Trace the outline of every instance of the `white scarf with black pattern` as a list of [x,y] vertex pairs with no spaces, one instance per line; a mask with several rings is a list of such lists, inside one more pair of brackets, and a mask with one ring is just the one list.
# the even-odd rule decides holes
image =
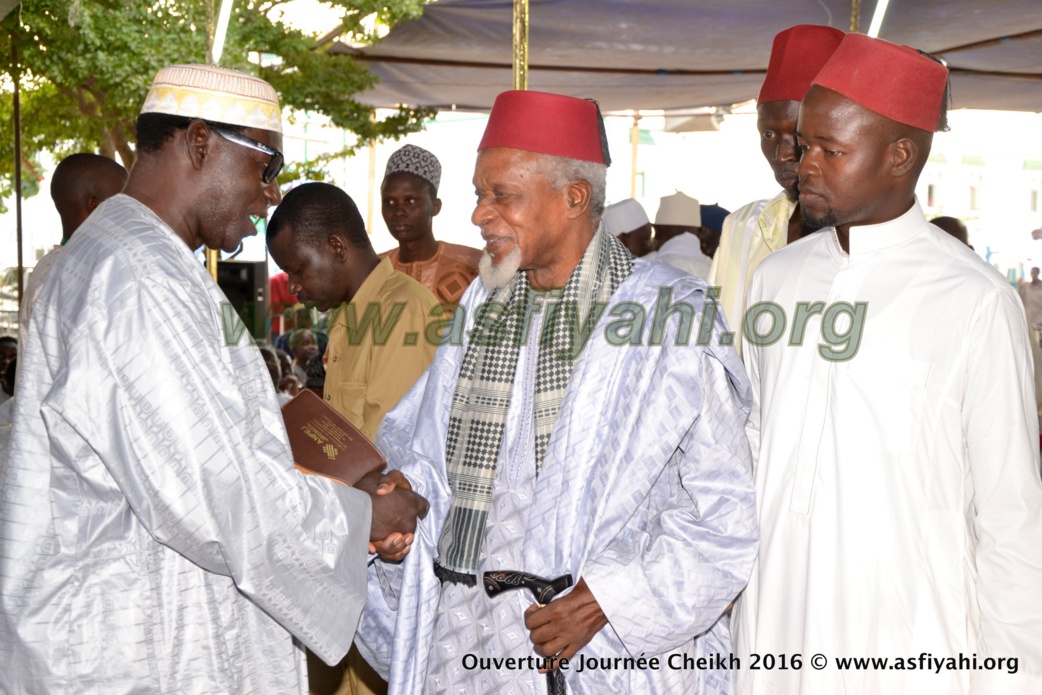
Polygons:
[[[476,570],[490,504],[502,439],[523,336],[527,333],[524,323],[531,289],[525,272],[520,270],[509,284],[492,293],[479,309],[479,325],[473,332],[465,354],[452,403],[446,446],[447,477],[454,496],[438,546],[439,556],[434,568],[441,579],[471,585],[476,584]],[[571,377],[573,365],[588,337],[613,295],[632,271],[633,257],[615,236],[607,233],[601,225],[546,318],[540,338],[534,397],[535,459],[538,472]]]

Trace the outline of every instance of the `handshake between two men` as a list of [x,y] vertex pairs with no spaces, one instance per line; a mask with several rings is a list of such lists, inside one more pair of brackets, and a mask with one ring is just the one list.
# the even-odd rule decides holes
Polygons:
[[400,561],[407,555],[413,542],[418,519],[424,519],[429,509],[429,503],[424,497],[414,492],[405,476],[399,470],[390,470],[386,473],[373,472],[367,474],[356,483],[356,488],[370,495],[372,506],[369,552],[378,554],[385,561]]

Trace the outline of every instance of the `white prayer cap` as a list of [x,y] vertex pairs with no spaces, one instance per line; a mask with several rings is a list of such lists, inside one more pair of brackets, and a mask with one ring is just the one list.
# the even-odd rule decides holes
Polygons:
[[617,236],[633,231],[648,224],[649,220],[643,208],[639,202],[631,198],[613,204],[604,209],[603,220],[607,231]]
[[249,74],[208,65],[175,65],[160,68],[142,107],[141,113],[158,113],[273,131],[281,134],[281,111],[276,92],[270,84]]
[[655,221],[655,225],[696,227],[701,226],[701,208],[698,200],[678,191],[672,195],[662,197]]

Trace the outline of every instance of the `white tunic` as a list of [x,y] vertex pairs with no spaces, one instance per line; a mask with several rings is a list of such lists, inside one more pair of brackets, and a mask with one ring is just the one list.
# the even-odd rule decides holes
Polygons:
[[34,308],[26,341],[9,456],[0,469],[0,690],[11,693],[307,693],[303,654],[293,637],[334,663],[348,650],[363,602],[370,505],[364,493],[295,471],[268,371],[220,290],[181,240],[144,206],[122,194],[106,201],[92,214],[63,251]]
[[662,245],[660,249],[645,256],[643,260],[650,261],[665,262],[683,271],[703,280],[709,276],[712,260],[701,251],[701,242],[697,236],[688,232],[684,232],[675,236]]
[[[582,658],[610,659],[609,668],[565,673],[570,694],[732,693],[734,672],[715,666],[697,668],[695,659],[721,654],[726,665],[731,647],[725,607],[745,583],[757,541],[744,431],[746,380],[733,349],[695,344],[707,285],[667,265],[640,261],[612,298],[613,307],[647,308],[647,323],[636,333],[643,346],[609,344],[605,337],[613,308],[603,315],[577,362],[538,477],[534,476],[530,411],[535,362],[530,346],[520,357],[496,478],[496,484],[479,569],[525,570],[549,578],[568,573],[584,579],[610,622],[579,652]],[[466,343],[441,347],[430,369],[383,422],[377,441],[393,466],[402,468],[431,503],[431,513],[419,526],[413,550],[400,567],[377,561],[371,570],[369,598],[359,630],[360,649],[390,680],[391,693],[545,693],[545,676],[528,667],[510,668],[487,660],[535,656],[522,613],[533,599],[517,590],[489,599],[480,588],[443,587],[434,576],[432,562],[451,498],[445,473],[444,455],[449,409]],[[677,314],[668,323],[662,346],[648,346],[660,287],[694,311],[694,329],[689,345],[676,344]],[[469,325],[487,294],[478,282],[462,298]],[[647,658],[656,657],[659,669],[649,668]],[[718,316],[717,335],[727,328]]]
[[18,354],[20,363],[23,352],[22,348],[27,337],[30,317],[33,309],[46,280],[49,276],[64,246],[55,244],[37,263],[30,274],[25,284],[24,294],[19,312],[19,347]]
[[[850,229],[850,255],[843,252],[831,228],[775,252],[762,262],[750,289],[749,312],[761,301],[775,302],[784,312],[784,333],[774,345],[756,346],[747,336],[746,360],[755,392],[748,430],[753,451],[762,539],[756,569],[734,615],[736,651],[746,665],[753,654],[802,655],[802,670],[741,670],[738,692],[801,694],[1041,693],[1042,689],[1042,490],[1031,364],[1023,310],[1011,286],[967,247],[926,222],[918,205],[889,223]],[[802,345],[791,345],[800,302],[865,304],[866,315],[857,352],[847,360],[825,359],[829,346],[843,354],[840,336],[822,333],[822,313],[808,319]],[[917,658],[924,653],[939,658],[1018,658],[1014,676],[1007,665],[993,671],[896,665],[895,658]],[[887,657],[888,667],[841,670],[836,657]],[[829,659],[823,671],[807,665],[816,653]],[[772,319],[764,313],[757,322],[761,336],[768,333]],[[835,323],[841,333],[852,321]]]

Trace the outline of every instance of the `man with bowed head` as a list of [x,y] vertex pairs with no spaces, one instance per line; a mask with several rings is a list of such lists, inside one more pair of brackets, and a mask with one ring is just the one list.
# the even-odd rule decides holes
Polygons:
[[[964,244],[927,222],[913,192],[937,130],[946,128],[947,68],[915,49],[849,33],[816,77],[799,110],[799,203],[805,220],[824,229],[768,256],[760,265],[749,291],[750,306],[769,302],[801,324],[804,340],[748,341],[745,355],[753,386],[754,406],[747,425],[754,456],[762,540],[756,569],[735,610],[735,650],[744,665],[752,654],[825,655],[810,669],[739,671],[739,693],[757,693],[1042,693],[1042,498],[1032,366],[1023,309],[1012,287]],[[837,657],[890,658],[891,668],[841,670]],[[902,668],[895,659],[924,654],[942,661]],[[756,335],[766,335],[771,316],[763,316]],[[847,340],[818,344],[830,331]]]
[[[376,444],[431,503],[431,515],[417,527],[416,545],[401,566],[378,561],[371,567],[368,600],[358,638],[364,654],[387,676],[395,693],[544,693],[547,677],[536,668],[467,669],[461,660],[468,654],[494,658],[560,656],[576,664],[562,673],[570,693],[730,692],[731,672],[665,669],[669,655],[706,655],[731,651],[725,608],[746,582],[758,539],[744,424],[749,393],[742,366],[728,346],[684,344],[685,331],[701,319],[707,285],[667,264],[639,263],[601,223],[608,158],[598,107],[586,100],[526,90],[499,94],[481,142],[474,175],[477,203],[472,218],[485,242],[480,280],[467,289],[449,332],[459,337],[440,347],[430,369],[385,419]],[[549,580],[571,575],[574,587],[544,607],[534,605],[531,594],[517,590],[490,597],[481,586],[485,572],[527,572]],[[664,287],[685,307],[672,314],[653,345],[651,323],[634,320],[638,306],[653,307]],[[662,669],[581,670],[580,658],[613,658],[657,655]],[[576,337],[580,325],[590,329],[587,338]]]
[[[329,405],[371,440],[387,412],[397,403],[430,364],[437,346],[424,337],[433,312],[440,315],[437,298],[419,282],[393,269],[390,259],[380,259],[373,249],[361,215],[350,195],[329,183],[313,182],[300,185],[289,191],[268,222],[265,239],[272,259],[288,273],[288,289],[305,303],[329,314],[329,336],[323,398]],[[353,649],[343,664],[326,668],[313,653],[308,654],[309,687],[312,694],[385,692],[386,688]]]
[[282,164],[281,110],[273,87],[251,75],[209,66],[185,65],[160,69],[136,123],[139,158],[124,191],[98,206],[61,253],[31,316],[8,458],[0,464],[0,667],[5,690],[21,693],[147,692],[302,693],[307,689],[302,643],[334,664],[347,650],[364,601],[367,547],[402,558],[423,500],[376,493],[382,478],[375,474],[353,488],[296,470],[270,375],[249,335],[227,324],[227,299],[193,254],[201,245],[233,251],[280,196],[275,179]]
[[708,278],[709,285],[720,287],[719,302],[734,335],[734,344],[741,354],[743,347],[743,321],[747,306],[746,297],[755,269],[767,255],[816,230],[803,215],[799,200],[797,168],[799,160],[796,138],[796,127],[800,104],[814,77],[836,49],[844,35],[842,31],[828,26],[798,25],[780,32],[774,39],[767,72],[757,100],[757,126],[761,150],[782,190],[772,199],[753,201],[727,216],[722,225],[718,249],[714,256]]

